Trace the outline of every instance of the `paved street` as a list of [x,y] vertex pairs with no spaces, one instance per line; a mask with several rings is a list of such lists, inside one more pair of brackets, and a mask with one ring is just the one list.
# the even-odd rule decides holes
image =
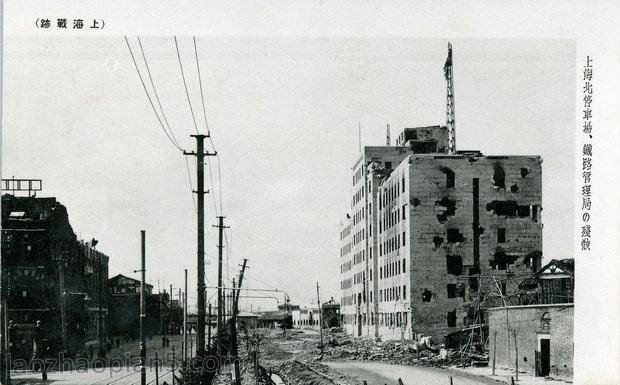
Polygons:
[[471,377],[459,373],[455,373],[445,370],[421,367],[401,365],[395,365],[373,362],[325,362],[330,368],[342,373],[362,380],[366,380],[369,384],[397,384],[400,377],[405,385],[417,384],[424,385],[443,385],[450,384],[450,376],[454,385],[468,385],[491,384],[496,383],[495,381]]
[[[109,368],[100,370],[91,370],[87,372],[80,373],[74,372],[52,372],[48,373],[48,383],[53,383],[57,385],[109,385],[113,384],[118,385],[131,385],[140,383],[140,372],[136,371],[132,368],[118,368],[115,370]],[[38,384],[43,383],[41,379],[41,373],[27,372],[12,375],[13,384],[27,385],[25,384]],[[171,373],[169,368],[163,368],[159,374],[159,384],[163,384],[163,380],[171,384]],[[147,371],[147,383],[151,384],[155,384],[156,378],[154,369]]]

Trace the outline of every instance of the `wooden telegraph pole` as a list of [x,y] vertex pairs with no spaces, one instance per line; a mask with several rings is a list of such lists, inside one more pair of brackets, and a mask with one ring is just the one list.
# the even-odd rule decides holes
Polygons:
[[322,322],[322,309],[320,301],[319,288],[318,280],[316,284],[317,296],[317,302],[319,310],[319,321],[320,341],[321,355],[323,355],[323,350],[324,348],[323,343]]
[[141,385],[146,385],[146,345],[144,329],[144,321],[146,317],[145,290],[145,231],[141,229],[141,274],[140,297],[140,321],[139,319],[140,327],[140,354],[141,376]]
[[198,135],[190,135],[196,139],[196,152],[188,152],[184,151],[184,155],[196,156],[197,172],[197,189],[195,192],[197,195],[197,303],[198,307],[197,312],[197,345],[196,349],[198,355],[204,355],[205,349],[205,284],[204,233],[204,194],[208,192],[204,190],[204,156],[214,156],[218,153],[210,153],[204,151],[204,139],[209,135]]
[[224,320],[225,307],[224,306],[224,297],[222,289],[223,285],[223,265],[222,267],[223,260],[223,229],[229,227],[223,224],[224,216],[218,216],[218,225],[214,225],[218,230],[219,235],[218,238],[218,281],[217,296],[218,300],[217,302],[218,306],[217,319],[217,353],[219,357],[221,353],[220,343],[222,336],[222,331]]
[[186,268],[184,271],[184,290],[185,290],[183,298],[183,339],[184,343],[183,356],[184,366],[187,360],[187,353],[188,339],[187,335],[188,331],[187,324],[187,280],[188,274],[187,276],[188,271]]
[[235,381],[235,385],[241,385],[241,381],[240,366],[238,354],[237,329],[236,322],[237,324],[238,306],[239,296],[244,274],[246,267],[247,259],[244,259],[241,271],[237,288],[235,288],[233,283],[232,299],[233,307],[231,324],[232,344],[232,353],[234,365]]

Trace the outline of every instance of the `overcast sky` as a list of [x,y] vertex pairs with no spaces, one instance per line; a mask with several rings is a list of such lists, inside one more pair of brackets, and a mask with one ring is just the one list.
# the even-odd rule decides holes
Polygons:
[[[295,304],[310,304],[315,295],[315,281],[320,281],[323,299],[339,298],[339,222],[349,208],[350,169],[358,155],[358,121],[362,126],[362,143],[381,146],[385,141],[385,124],[390,123],[394,139],[403,127],[445,124],[445,83],[442,70],[447,52],[447,40],[377,39],[277,39],[197,38],[209,128],[221,163],[221,198],[228,231],[229,275],[232,279],[242,259],[248,257],[247,287],[286,289]],[[123,38],[4,37],[2,164],[3,177],[43,178],[43,196],[54,196],[68,208],[71,224],[78,237],[99,239],[98,248],[110,256],[110,274],[134,275],[140,261],[140,229],[147,232],[147,279],[153,284],[181,286],[184,268],[190,268],[190,299],[195,299],[196,221],[184,155],[172,146],[161,130],[143,90]],[[543,155],[544,259],[573,257],[575,46],[567,40],[453,40],[457,149],[478,149],[487,155]],[[155,85],[174,135],[184,149],[193,150],[195,142],[188,135],[196,133],[185,95],[173,38],[141,38]],[[216,231],[211,226],[220,212],[217,161],[211,157],[215,191],[206,196],[208,283],[216,283]],[[199,131],[205,132],[192,38],[183,36],[178,43]],[[149,82],[136,38],[129,39],[146,81]],[[275,307],[276,300],[254,300],[254,308]],[[191,182],[195,188],[195,158],[190,158]],[[211,189],[207,168],[207,186]]]

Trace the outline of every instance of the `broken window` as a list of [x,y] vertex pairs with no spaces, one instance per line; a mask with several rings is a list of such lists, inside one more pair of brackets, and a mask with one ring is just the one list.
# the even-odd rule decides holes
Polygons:
[[489,260],[489,264],[492,268],[500,270],[506,270],[510,264],[514,264],[517,259],[518,259],[518,255],[510,255],[506,254],[504,250],[498,247],[494,255],[493,259]]
[[497,243],[505,243],[506,239],[506,229],[504,228],[498,228],[497,231]]
[[486,205],[486,210],[494,212],[498,216],[516,217],[525,218],[530,217],[530,205],[518,205],[516,201],[498,201],[494,200]]
[[442,244],[444,239],[442,237],[436,236],[433,238],[433,242],[435,246],[435,248],[437,248]]
[[448,255],[447,257],[446,255],[447,267],[447,273],[449,274],[458,275],[462,274],[463,266],[462,261],[462,257],[459,255]]
[[456,207],[456,200],[452,200],[447,198],[448,197],[444,197],[440,200],[435,202],[435,211],[441,211],[441,213],[436,215],[440,223],[445,223],[449,216],[455,215]]
[[456,284],[447,284],[447,297],[450,298],[455,298],[457,293],[457,291]]
[[432,294],[430,290],[426,289],[424,289],[422,293],[422,301],[425,302],[430,302],[432,297]]
[[465,241],[464,235],[459,232],[459,229],[451,228],[447,230],[447,242],[450,243],[461,243]]
[[454,188],[455,184],[455,173],[450,169],[446,167],[442,167],[441,171],[446,174],[446,188]]
[[455,310],[447,313],[447,326],[450,327],[456,327],[456,312]]
[[497,188],[501,188],[505,189],[505,172],[503,167],[499,164],[495,164],[494,167],[494,171],[492,181],[493,179],[493,185]]
[[525,168],[521,168],[520,171],[521,177],[525,178],[530,172],[529,169]]

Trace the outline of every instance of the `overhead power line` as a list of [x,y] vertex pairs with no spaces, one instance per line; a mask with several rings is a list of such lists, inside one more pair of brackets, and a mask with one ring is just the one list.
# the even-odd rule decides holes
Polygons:
[[179,64],[182,77],[187,98],[188,103],[192,117],[196,132],[198,134],[199,132],[196,121],[188,90],[187,84],[184,73],[181,59],[177,40],[176,36],[174,36],[174,40]]
[[138,40],[140,48],[150,82],[153,89],[156,100],[161,112],[164,121],[173,140],[176,144],[180,150],[180,147],[176,139],[167,119],[164,111],[154,83],[148,62],[146,58],[142,43],[140,38],[138,36]]
[[171,137],[168,133],[157,111],[150,95],[143,79],[142,74],[141,74],[134,55],[130,45],[126,36],[125,35],[125,40],[130,53],[131,57],[140,80],[143,88],[145,92],[153,111],[154,112],[159,123],[162,129],[166,136],[174,147],[181,151],[184,151],[178,145]]
[[202,84],[200,68],[199,64],[198,55],[195,36],[194,35],[193,40],[195,52],[196,63],[200,88],[201,97],[203,114],[205,122],[207,133],[209,133],[209,128],[206,114],[206,110],[204,96]]

